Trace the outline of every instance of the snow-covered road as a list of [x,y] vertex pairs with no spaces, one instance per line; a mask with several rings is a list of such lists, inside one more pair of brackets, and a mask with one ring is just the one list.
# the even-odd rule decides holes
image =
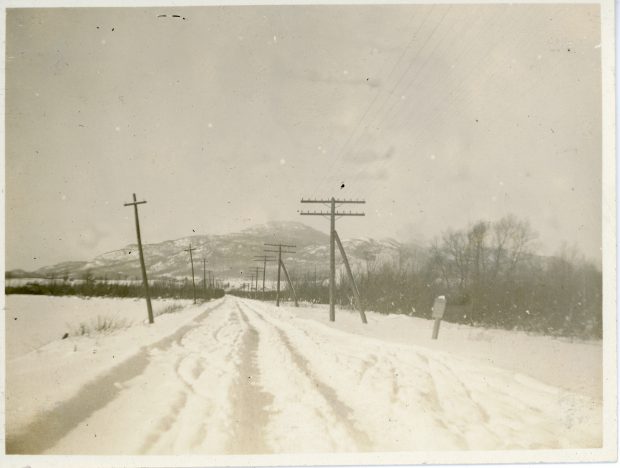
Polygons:
[[487,366],[454,354],[347,333],[313,320],[299,318],[285,308],[279,309],[272,304],[227,296],[174,334],[147,347],[90,383],[50,411],[44,412],[15,434],[8,434],[8,452],[63,454],[221,454],[440,450],[451,449],[585,448],[601,446],[601,406],[596,400],[555,388],[519,374]]

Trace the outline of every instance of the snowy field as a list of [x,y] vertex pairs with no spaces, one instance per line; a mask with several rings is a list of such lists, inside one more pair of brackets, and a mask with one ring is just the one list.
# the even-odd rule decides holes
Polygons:
[[[7,347],[7,447],[9,453],[81,454],[220,454],[383,451],[590,448],[602,446],[600,386],[600,342],[581,343],[497,330],[483,330],[443,323],[437,342],[430,339],[432,321],[367,313],[369,324],[362,326],[356,313],[338,310],[335,324],[327,321],[327,307],[285,307],[230,296],[194,306],[189,303],[178,313],[161,315],[151,327],[144,323],[145,302],[128,299],[91,299],[8,296],[6,313]],[[60,324],[79,322],[99,314],[128,319],[134,325],[106,333],[60,338],[65,329]]]
[[[70,333],[82,323],[89,325],[97,322],[97,317],[109,318],[128,327],[143,324],[147,319],[146,301],[137,298],[127,299],[64,297],[25,295],[7,295],[5,316],[6,342],[6,356],[8,360],[37,349],[48,343],[59,339],[66,333]],[[152,301],[153,312],[156,316],[172,304],[187,305],[192,304],[191,300],[158,299]]]

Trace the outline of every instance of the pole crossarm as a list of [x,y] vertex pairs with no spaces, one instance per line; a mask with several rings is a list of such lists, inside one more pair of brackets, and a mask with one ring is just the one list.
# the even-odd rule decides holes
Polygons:
[[281,251],[275,250],[263,250],[266,252],[283,253],[295,254],[297,252],[289,251],[284,251],[284,250],[280,252]]
[[125,203],[124,202],[124,206],[130,206],[142,204],[146,204],[148,202],[146,201],[133,201],[135,202]]
[[[355,200],[351,199],[351,200],[346,199],[342,200],[334,199],[334,202],[338,204],[348,203],[355,204],[364,204],[367,203],[363,200]],[[314,199],[305,199],[301,198],[301,203],[321,203],[319,204],[331,203],[331,199],[324,200]]]
[[[314,216],[331,216],[331,212],[317,212],[315,211],[311,212],[309,211],[305,212],[301,211],[299,215]],[[365,213],[354,212],[348,211],[350,212],[335,212],[334,215],[337,216],[365,216]]]
[[264,243],[264,245],[275,247],[283,247],[292,248],[296,248],[296,245],[278,244]]

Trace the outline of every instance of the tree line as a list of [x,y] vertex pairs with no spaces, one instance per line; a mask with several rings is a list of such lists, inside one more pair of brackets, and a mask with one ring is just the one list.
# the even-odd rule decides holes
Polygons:
[[[479,221],[463,229],[446,231],[433,241],[423,256],[409,248],[402,248],[393,262],[379,262],[369,256],[365,264],[355,270],[354,274],[365,308],[382,313],[402,313],[430,319],[432,302],[439,295],[445,295],[448,300],[444,320],[471,325],[523,330],[554,335],[593,338],[602,338],[602,274],[598,266],[586,260],[574,249],[563,246],[554,256],[546,257],[535,253],[537,235],[527,221],[510,215],[494,222]],[[307,276],[295,280],[295,288],[300,301],[328,303],[328,282]],[[342,306],[352,305],[352,298],[347,279],[341,272],[336,290],[336,302]]]
[[[60,296],[107,297],[116,297],[125,298],[144,297],[144,288],[141,281],[111,281],[107,279],[96,279],[90,272],[86,272],[80,281],[71,281],[66,277],[59,279],[54,278],[44,282],[32,282],[17,286],[5,286],[5,294],[26,294]],[[152,298],[162,298],[193,299],[193,289],[191,281],[187,279],[179,280],[169,278],[149,281],[149,290]],[[207,300],[223,297],[225,293],[223,289],[217,288],[202,288],[196,287],[196,298]]]

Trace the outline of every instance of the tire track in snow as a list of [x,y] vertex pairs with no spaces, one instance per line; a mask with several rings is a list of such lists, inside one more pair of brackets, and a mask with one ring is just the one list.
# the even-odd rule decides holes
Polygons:
[[260,339],[258,331],[251,324],[237,302],[238,313],[246,329],[243,338],[238,381],[233,387],[236,391],[231,397],[234,409],[233,418],[233,434],[229,444],[229,453],[240,454],[255,454],[268,453],[272,451],[265,439],[263,431],[267,425],[270,415],[266,408],[273,402],[273,395],[263,391],[260,387],[260,372],[257,362],[257,353]]
[[354,413],[353,409],[339,399],[335,390],[324,382],[311,372],[311,365],[293,346],[289,337],[283,330],[265,318],[263,314],[248,304],[244,302],[243,305],[250,310],[261,320],[266,324],[275,330],[279,338],[289,353],[293,362],[297,368],[307,379],[311,381],[311,387],[316,390],[330,407],[333,413],[345,429],[360,451],[371,450],[373,444],[369,436],[363,431],[357,428],[353,417]]
[[85,385],[72,397],[60,403],[52,409],[41,414],[33,421],[18,433],[7,433],[5,444],[5,450],[7,454],[39,454],[52,447],[60,440],[83,421],[115,399],[122,389],[124,383],[140,375],[151,361],[150,349],[166,350],[208,317],[208,315],[220,307],[226,301],[221,301],[196,316],[193,320],[170,335],[161,339],[148,347],[143,347],[135,354]]
[[[389,451],[415,448],[422,449],[467,448],[463,438],[448,429],[441,419],[443,411],[430,384],[430,376],[420,365],[418,353],[409,350],[405,360],[389,346],[376,340],[369,340],[317,325],[310,333],[301,326],[306,322],[289,322],[286,311],[277,312],[266,307],[256,312],[273,326],[282,329],[296,350],[311,367],[318,380],[329,381],[331,374],[335,377],[334,393],[341,395],[351,393],[351,400],[346,400],[350,409],[349,415],[354,427],[364,427],[373,446],[365,449],[375,450],[380,446]],[[441,434],[437,438],[424,434],[423,428],[433,431],[435,427]],[[355,342],[350,341],[351,336],[355,338]]]
[[[209,427],[210,419],[216,403],[213,399],[216,391],[212,378],[201,381],[205,374],[215,369],[230,374],[237,373],[239,365],[235,363],[235,358],[241,354],[243,345],[243,331],[239,328],[240,322],[232,311],[216,329],[206,333],[205,328],[195,327],[173,343],[173,352],[179,356],[173,367],[174,374],[183,387],[181,403],[174,404],[160,420],[156,429],[141,448],[140,453],[147,453],[151,451],[177,451],[192,452],[202,446],[213,427]],[[219,362],[232,363],[232,367],[222,368],[209,360],[211,356],[225,350]],[[206,377],[214,377],[212,373]]]
[[[449,353],[413,345],[396,344],[334,329],[325,324],[301,318],[287,308],[276,309],[271,305],[248,301],[244,303],[274,327],[280,328],[287,334],[291,345],[312,367],[312,372],[329,384],[352,409],[357,423],[367,430],[376,446],[388,450],[429,450],[464,449],[487,450],[593,447],[601,447],[600,431],[601,409],[595,406],[590,407],[586,399],[511,372],[486,365]],[[377,356],[376,364],[368,366],[369,353]]]
[[175,402],[169,409],[166,415],[162,418],[159,421],[146,438],[138,453],[146,453],[161,439],[162,435],[169,431],[177,420],[177,416],[182,409],[187,403],[188,397],[187,393],[180,391]]

